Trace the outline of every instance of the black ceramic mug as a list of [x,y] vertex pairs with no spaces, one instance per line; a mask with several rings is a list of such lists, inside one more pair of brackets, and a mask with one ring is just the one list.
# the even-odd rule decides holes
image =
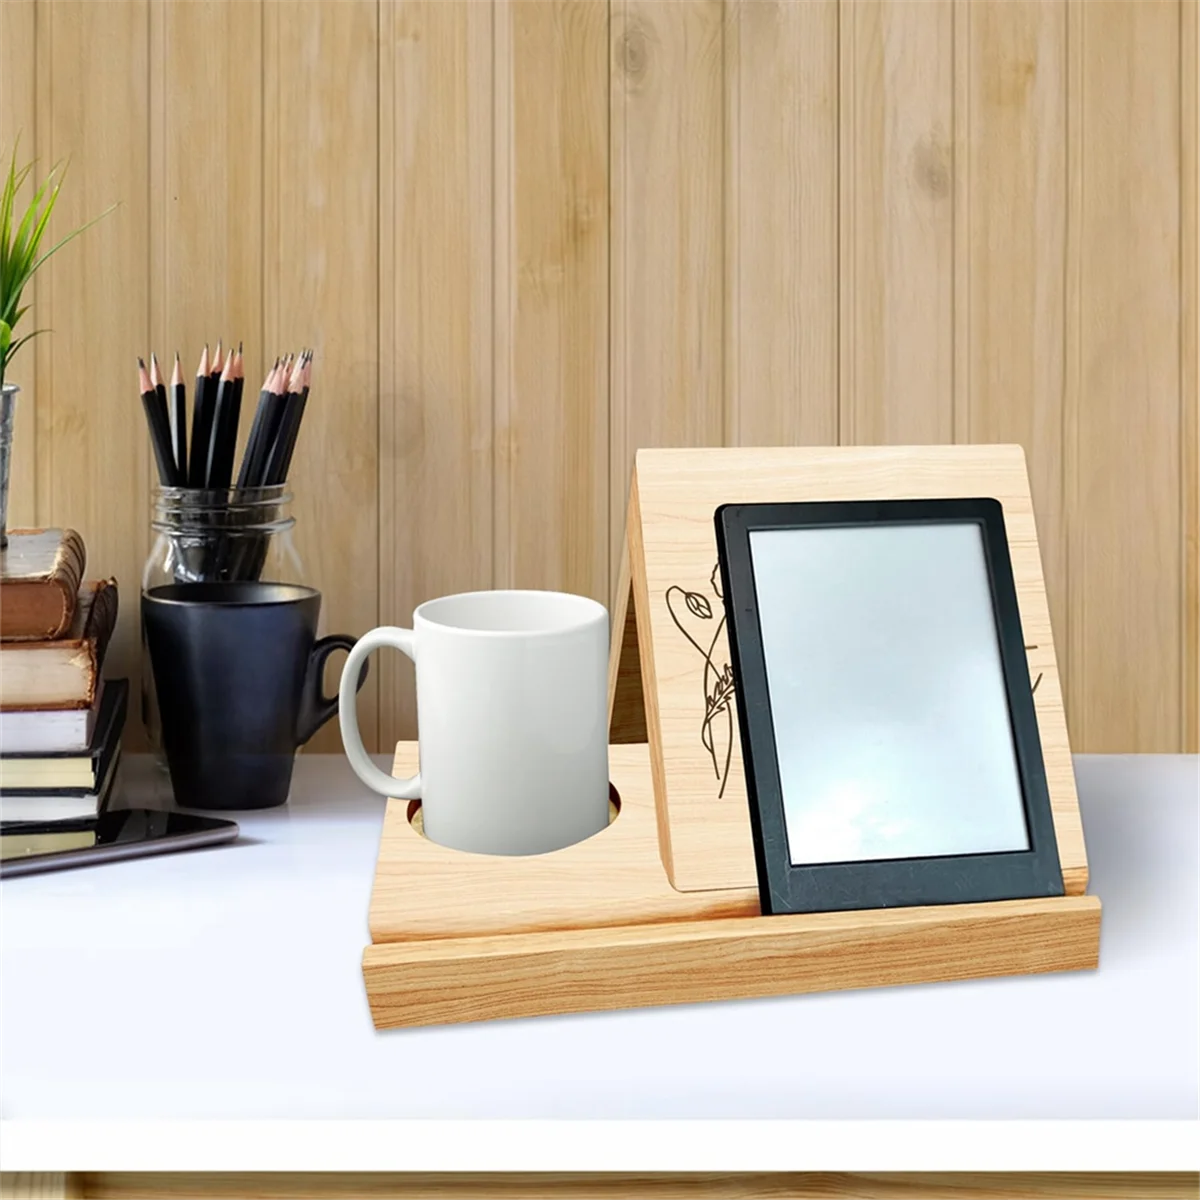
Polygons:
[[[162,741],[177,805],[190,808],[239,810],[278,806],[287,800],[296,750],[338,711],[338,698],[322,694],[324,662],[333,650],[350,650],[356,639],[343,634],[316,639],[321,597],[315,589],[290,584],[213,582],[172,584],[152,588],[142,596],[142,613],[160,713]],[[366,677],[365,669],[357,680],[360,689]]]

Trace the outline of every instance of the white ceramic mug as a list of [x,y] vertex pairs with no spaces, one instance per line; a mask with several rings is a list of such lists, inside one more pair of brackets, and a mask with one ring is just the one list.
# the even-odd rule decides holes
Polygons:
[[[414,611],[412,630],[384,626],[367,633],[351,649],[340,678],[339,715],[345,752],[362,782],[384,796],[422,800],[424,835],[445,846],[481,853],[513,855],[545,853],[580,841],[604,829],[608,823],[607,688],[609,617],[603,605],[579,595],[538,591],[486,591],[445,597],[424,603]],[[362,663],[374,649],[385,646],[399,649],[415,662],[420,772],[409,779],[394,779],[375,766],[363,747],[357,723],[355,687]]]

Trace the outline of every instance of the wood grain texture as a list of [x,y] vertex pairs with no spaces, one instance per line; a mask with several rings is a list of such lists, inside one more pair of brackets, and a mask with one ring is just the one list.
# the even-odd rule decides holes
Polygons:
[[495,116],[502,125],[496,138],[497,188],[507,193],[496,205],[497,263],[497,339],[496,414],[496,585],[567,590],[607,603],[609,595],[608,234],[608,107],[609,14],[607,0],[506,0],[496,10],[497,31]]
[[638,614],[639,655],[660,820],[663,858],[673,885],[684,890],[752,886],[756,878],[735,704],[727,684],[729,655],[723,620],[712,513],[720,503],[987,495],[1002,501],[1027,653],[1061,865],[1067,894],[1081,894],[1087,886],[1087,863],[1024,456],[1019,446],[877,447],[639,451],[631,504],[630,563]]
[[611,608],[610,652],[608,678],[608,694],[609,740],[611,744],[646,743],[648,739],[640,664],[638,659],[637,618],[629,570],[628,541],[621,556]]
[[612,0],[611,159],[611,481],[610,560],[615,575],[624,540],[625,510],[634,453],[639,447],[662,445],[719,445],[724,441],[725,111],[724,7],[720,0],[664,4],[649,0]]
[[1074,724],[1082,746],[1121,745],[1128,751],[1164,751],[1181,746],[1182,570],[1181,560],[1179,231],[1180,223],[1179,12],[1173,5],[1097,1],[1079,6],[1079,56],[1081,97],[1079,233],[1074,249],[1080,258],[1078,391],[1067,399],[1077,410],[1070,546],[1070,628]]
[[[692,918],[759,915],[757,886],[738,890],[682,893],[670,886],[660,859],[647,744],[609,747],[610,777],[620,797],[620,813],[607,829],[580,843],[549,854],[517,857],[463,853],[431,842],[415,830],[409,819],[409,801],[389,800],[383,827],[369,914],[370,939],[376,944],[414,939],[447,938],[688,920]],[[393,773],[399,778],[414,774],[417,768],[417,745],[403,742],[397,745]]]
[[1200,17],[1197,5],[1183,2],[1180,7],[1181,35],[1181,216],[1180,239],[1181,273],[1181,478],[1183,647],[1180,704],[1183,727],[1180,748],[1190,753],[1200,752],[1200,87],[1196,78],[1200,69]]
[[728,7],[725,54],[727,203],[725,241],[727,280],[725,304],[726,349],[725,445],[836,444],[838,435],[838,179],[836,170],[838,139],[838,5],[832,0],[798,4],[790,0],[735,0]]
[[[341,1200],[350,1195],[367,1200],[633,1200],[901,1200],[1133,1200],[1196,1200],[1200,1181],[1195,1173],[1120,1173],[1012,1172],[948,1173],[771,1173],[707,1174],[565,1173],[348,1174],[215,1173],[107,1173],[84,1176],[84,1196],[114,1200],[198,1200],[208,1197],[247,1200]],[[13,1191],[13,1197],[36,1196],[36,1192]]]
[[[361,633],[378,624],[379,493],[377,230],[378,7],[374,0],[348,0],[332,5],[313,0],[263,5],[264,88],[263,158],[271,185],[263,187],[264,342],[282,352],[308,346],[316,351],[313,389],[292,468],[296,543],[308,582],[323,592],[321,632]],[[358,696],[359,719],[367,739],[377,739],[378,682],[371,677]],[[319,732],[308,745],[315,752],[341,749],[336,722]],[[336,692],[336,670],[325,689]]]
[[1092,968],[1098,964],[1100,901],[1088,895],[1031,900],[848,913],[694,919],[666,924],[566,930],[372,944],[364,950],[363,969],[372,1017],[377,1029],[619,1009]]
[[953,50],[952,5],[945,0],[858,0],[840,6],[840,441],[844,444],[932,444],[955,441],[953,389]]
[[1015,442],[1025,447],[1053,626],[1059,633],[1060,676],[1068,693],[1070,674],[1064,651],[1068,626],[1067,523],[1064,477],[1064,274],[1039,269],[1039,260],[1063,261],[1066,253],[1067,59],[1067,7],[1065,3],[985,3],[959,3],[954,16],[961,46],[955,72],[962,85],[955,114],[959,211],[955,214],[964,287],[955,300],[963,361],[955,385],[959,442]]
[[2,1172],[0,1176],[0,1200],[72,1200],[86,1195],[84,1180],[81,1175],[57,1172],[16,1173]]
[[[493,60],[493,8],[468,0],[388,0],[382,5],[381,94],[380,454],[387,467],[380,474],[380,619],[387,624],[410,626],[412,612],[424,599],[492,586],[493,579]],[[416,732],[412,667],[394,655],[375,659],[381,679],[381,734],[388,747]]]
[[[43,164],[70,157],[68,182],[60,194],[50,228],[59,237],[118,203],[116,210],[46,263],[38,278],[36,325],[54,330],[36,341],[37,519],[41,524],[77,528],[87,545],[89,578],[117,577],[121,598],[118,626],[105,660],[108,673],[128,676],[136,695],[140,679],[139,591],[142,568],[149,546],[149,448],[136,391],[136,356],[147,352],[150,330],[148,92],[149,3],[145,0],[117,0],[101,5],[65,0],[37,9],[38,98],[36,151]],[[52,89],[49,80],[71,81]]]
[[[190,389],[202,345],[244,340],[248,382],[241,423],[243,438],[248,431],[257,387],[281,347],[264,343],[263,83],[246,77],[245,62],[263,63],[263,6],[260,0],[229,4],[196,4],[188,0],[168,0],[150,5],[150,151],[151,345],[169,372],[171,354],[179,350]],[[228,145],[214,145],[214,131],[230,131]],[[273,289],[283,284],[276,274]],[[212,145],[214,153],[199,152]]]
[[[36,114],[37,83],[36,10],[34,0],[14,0],[0,4],[0,165],[6,170],[15,148],[19,164],[35,158],[37,133]],[[7,522],[8,528],[36,527],[37,409],[37,388],[35,344],[31,342],[16,357],[6,373],[5,383],[16,383],[21,389],[15,411]],[[17,331],[18,337],[38,326],[42,315],[38,302],[38,285],[36,275],[23,292],[22,302],[33,306]],[[23,211],[36,187],[30,177],[17,194],[18,207]]]
[[[632,455],[638,446],[1019,440],[1027,451],[1074,748],[1086,752],[1200,747],[1200,546],[1196,398],[1196,6],[1188,0],[855,0],[494,0],[249,0],[211,5],[182,0],[5,0],[0,6],[0,143],[21,131],[28,156],[74,159],[52,233],[120,201],[120,209],[55,260],[34,287],[32,321],[53,331],[23,352],[11,504],[14,523],[79,526],[97,573],[118,575],[126,601],[114,668],[137,668],[134,598],[148,542],[149,450],[129,377],[131,353],[196,354],[201,337],[245,336],[255,372],[280,343],[317,343],[317,388],[296,464],[298,549],[325,596],[325,627],[359,634],[376,621],[404,624],[419,601],[447,592],[521,581],[607,595],[618,572]],[[388,655],[361,699],[368,745],[387,748],[416,729],[410,665]],[[304,178],[284,171],[291,153],[310,155]]]

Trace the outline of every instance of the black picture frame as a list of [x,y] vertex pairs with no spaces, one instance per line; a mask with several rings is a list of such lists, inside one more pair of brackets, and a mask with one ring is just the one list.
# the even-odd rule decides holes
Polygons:
[[[1002,506],[993,498],[728,504],[718,507],[714,516],[762,913],[801,913],[967,903],[1064,895],[1064,890]],[[1029,844],[1028,849],[950,856],[883,859],[795,865],[791,861],[750,541],[753,531],[935,523],[980,525]]]

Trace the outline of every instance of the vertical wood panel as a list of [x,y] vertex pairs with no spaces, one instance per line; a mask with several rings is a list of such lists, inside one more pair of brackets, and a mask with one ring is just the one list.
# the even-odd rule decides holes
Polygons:
[[954,441],[953,364],[953,11],[947,0],[857,0],[840,6],[841,172],[841,383],[840,433],[843,444],[903,443],[926,444]]
[[1088,0],[1079,10],[1082,127],[1071,130],[1080,145],[1079,280],[1079,391],[1067,401],[1076,407],[1076,452],[1070,549],[1072,710],[1077,750],[1170,751],[1182,745],[1179,706],[1183,650],[1180,604],[1183,589],[1181,561],[1179,231],[1180,226],[1179,13],[1175,4]]
[[639,446],[721,445],[724,437],[724,16],[721,0],[694,0],[681,4],[663,4],[648,0],[613,0],[612,39],[611,173],[612,177],[611,577],[618,573],[633,456]]
[[[264,332],[273,353],[306,345],[316,348],[313,388],[292,470],[296,541],[309,581],[323,592],[322,631],[360,634],[378,623],[378,277],[378,14],[375,0],[345,0],[338,4],[295,0],[264,5]],[[367,744],[377,742],[377,678],[371,678],[359,696],[360,719]],[[309,743],[313,750],[335,750],[341,744],[335,721]]]
[[1198,226],[1200,202],[1200,131],[1200,16],[1197,4],[1185,0],[1180,5],[1181,39],[1181,320],[1181,461],[1182,497],[1183,645],[1181,702],[1182,726],[1180,750],[1200,753],[1200,397],[1197,378],[1200,371],[1200,230]]
[[[492,586],[493,574],[493,14],[491,6],[464,0],[384,0],[381,71],[381,220],[380,521],[381,619],[390,624],[408,625],[415,605],[441,594]],[[413,735],[416,726],[411,667],[394,655],[376,659],[382,679],[382,744]]]
[[[251,398],[278,349],[263,342],[263,16],[261,0],[241,0],[236,4],[197,4],[189,0],[159,0],[151,9],[151,247],[151,330],[154,349],[163,357],[179,351],[190,384],[203,343],[244,339]],[[250,398],[243,404],[242,437],[248,432],[253,408]]]
[[[129,364],[149,347],[194,356],[204,338],[245,336],[253,375],[283,346],[317,345],[317,386],[296,465],[298,547],[326,598],[325,627],[359,633],[375,622],[407,623],[415,603],[450,590],[512,583],[606,594],[619,560],[630,465],[637,445],[850,441],[1020,441],[1027,450],[1076,750],[1180,749],[1200,740],[1196,365],[1196,7],[1187,0],[1010,2],[958,0],[611,0],[353,0],[349,3],[7,0],[0,7],[0,144],[22,130],[22,157],[73,157],[54,228],[61,233],[117,200],[122,207],[51,263],[33,297],[33,323],[55,330],[26,350],[12,377],[22,385],[11,503],[12,522],[73,523],[88,538],[91,574],[117,574],[125,602],[112,665],[137,676],[136,595],[148,538],[149,456]],[[365,735],[383,748],[415,729],[410,668],[384,657],[361,702]]]
[[59,237],[118,202],[120,207],[46,263],[39,278],[37,325],[54,330],[37,341],[37,517],[40,524],[75,526],[86,540],[89,577],[116,576],[120,586],[120,623],[108,656],[108,672],[128,675],[136,694],[140,678],[139,598],[141,573],[149,542],[149,444],[136,391],[136,355],[146,353],[149,337],[148,164],[148,61],[149,7],[146,0],[115,0],[101,5],[61,0],[38,7],[38,151],[44,165],[69,155],[70,169],[51,222]]
[[496,370],[496,586],[540,587],[578,592],[609,602],[608,223],[608,0],[515,0],[497,7],[497,185],[496,224],[497,248],[497,343],[508,348],[507,370]]
[[[1025,447],[1056,644],[1065,648],[1068,623],[1067,530],[1063,472],[1064,337],[1067,131],[1066,4],[959,0],[954,15],[962,54],[955,68],[962,81],[956,115],[960,209],[957,215],[958,253],[965,259],[956,304],[956,318],[963,342],[957,383],[958,442],[1015,442]],[[1059,669],[1069,691],[1069,658],[1060,648]]]
[[732,445],[836,444],[838,436],[837,352],[838,230],[838,10],[835,0],[798,4],[788,0],[741,0],[732,7],[726,45],[728,204],[726,237],[728,241],[726,442]]
[[[8,0],[0,6],[0,170],[7,170],[15,147],[19,164],[36,158],[36,81],[35,0]],[[21,386],[15,417],[8,514],[8,527],[36,526],[36,359],[34,343],[28,343],[13,361],[5,381]],[[15,334],[20,336],[42,325],[35,278],[23,291],[22,302],[33,305]],[[18,194],[18,208],[23,210],[36,188],[32,176]]]

